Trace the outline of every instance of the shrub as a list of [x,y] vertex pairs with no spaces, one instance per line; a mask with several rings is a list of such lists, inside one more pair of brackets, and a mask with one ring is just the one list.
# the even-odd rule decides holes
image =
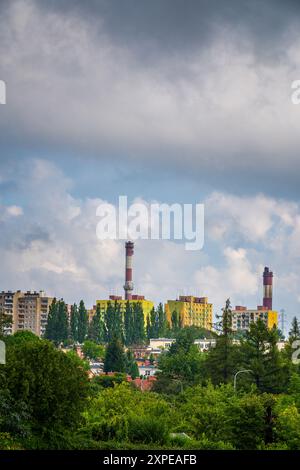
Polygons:
[[154,417],[150,415],[136,416],[136,415],[129,420],[128,433],[128,439],[132,442],[154,443],[163,444],[167,443],[168,437],[168,431],[165,420]]

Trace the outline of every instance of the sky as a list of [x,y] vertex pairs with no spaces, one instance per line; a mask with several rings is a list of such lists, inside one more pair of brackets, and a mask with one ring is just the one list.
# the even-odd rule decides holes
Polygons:
[[296,1],[233,0],[225,2],[210,0],[89,0],[85,2],[73,0],[0,0],[0,79],[6,82],[7,103],[0,106],[0,289],[44,290],[71,303],[83,298],[89,308],[99,299],[113,293],[122,294],[124,279],[124,240],[98,240],[96,208],[103,202],[117,206],[119,195],[127,195],[129,202],[192,203],[203,203],[205,207],[205,243],[201,251],[186,251],[183,243],[173,240],[137,240],[134,261],[134,290],[157,303],[185,294],[209,297],[217,314],[229,296],[233,305],[255,306],[262,303],[262,272],[265,265],[274,271],[274,309],[285,309],[288,323],[294,315],[300,316],[300,219],[299,190],[300,106],[291,102],[292,82],[300,79],[300,4]]

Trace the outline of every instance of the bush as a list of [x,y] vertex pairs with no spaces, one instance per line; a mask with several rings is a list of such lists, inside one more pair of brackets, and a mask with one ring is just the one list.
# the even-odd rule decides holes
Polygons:
[[21,448],[19,444],[11,437],[9,433],[0,433],[0,450],[20,450]]
[[284,443],[287,445],[290,450],[300,450],[300,415],[295,405],[289,405],[283,409],[279,409],[275,427],[275,434],[276,438],[281,444]]
[[152,443],[165,444],[168,440],[168,431],[165,420],[154,417],[150,415],[138,416],[136,415],[129,420],[128,433],[128,439],[132,442]]
[[124,441],[145,442],[144,439],[150,439],[150,442],[165,442],[167,433],[168,418],[171,413],[171,409],[165,400],[153,393],[140,391],[123,382],[123,383],[104,389],[94,398],[90,402],[90,406],[84,413],[85,422],[80,432],[87,438],[99,441],[107,441],[113,439]]

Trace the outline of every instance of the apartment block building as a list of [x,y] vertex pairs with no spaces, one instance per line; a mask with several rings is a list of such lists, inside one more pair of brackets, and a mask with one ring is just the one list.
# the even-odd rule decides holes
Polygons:
[[154,303],[152,301],[145,299],[145,297],[141,295],[136,295],[132,294],[130,299],[124,299],[120,296],[114,295],[109,295],[109,299],[101,300],[96,300],[96,306],[93,307],[93,309],[88,310],[89,320],[90,322],[96,311],[97,305],[100,305],[101,312],[104,316],[104,313],[107,309],[109,303],[113,304],[116,303],[120,308],[121,313],[124,314],[126,307],[128,301],[132,307],[137,304],[141,305],[144,315],[144,321],[146,326],[147,318],[154,307]]
[[18,331],[29,330],[39,336],[43,336],[46,326],[48,318],[49,309],[53,299],[52,297],[48,297],[43,291],[33,291],[21,292],[20,290],[15,292],[9,291],[3,292],[5,291],[0,292],[0,308],[5,313],[12,316],[12,326],[6,330],[6,334],[12,334]]
[[170,324],[173,312],[178,312],[180,319],[180,323],[182,327],[189,326],[195,326],[204,328],[211,331],[212,327],[213,305],[209,303],[207,297],[183,296],[179,296],[179,298],[175,300],[168,300],[165,306],[165,310],[167,319]]
[[278,312],[274,310],[269,309],[265,306],[257,306],[257,309],[249,309],[244,306],[236,306],[232,311],[232,327],[233,331],[245,331],[249,330],[250,324],[257,321],[258,319],[262,320],[269,329],[271,329],[274,327],[278,328]]

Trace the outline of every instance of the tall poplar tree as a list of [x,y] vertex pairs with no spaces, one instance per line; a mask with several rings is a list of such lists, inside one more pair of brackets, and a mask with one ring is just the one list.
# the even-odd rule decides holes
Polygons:
[[86,338],[88,330],[88,315],[83,300],[81,300],[79,305],[78,316],[78,341],[79,343],[83,343]]
[[70,334],[72,339],[76,342],[78,341],[78,308],[76,304],[74,303],[71,307],[70,326]]
[[124,314],[124,331],[125,343],[127,346],[132,344],[133,332],[133,316],[132,307],[129,301],[127,301]]
[[63,342],[68,339],[69,334],[68,327],[68,320],[67,307],[63,299],[57,302],[54,298],[49,310],[48,319],[47,323],[44,337],[54,342],[57,346]]
[[158,336],[160,337],[164,337],[166,333],[167,327],[167,322],[165,312],[162,304],[161,302],[158,306],[157,312],[158,318]]
[[97,304],[96,308],[96,312],[91,321],[89,326],[88,337],[91,340],[97,343],[98,344],[105,342],[104,322],[103,322],[100,304]]
[[115,310],[113,302],[108,302],[104,317],[105,319],[105,330],[106,342],[110,342],[112,340],[114,331],[114,320]]
[[124,343],[124,328],[123,315],[121,307],[121,303],[115,302],[114,309],[114,327],[113,332],[114,330],[114,335],[120,340],[123,345]]
[[159,317],[157,312],[154,307],[153,307],[147,319],[147,339],[156,338],[159,336]]
[[109,342],[115,337],[119,339],[123,345],[124,341],[124,334],[123,319],[123,315],[121,309],[121,304],[116,301],[114,302],[108,302],[107,308],[104,316],[106,337],[106,341]]
[[45,339],[53,340],[56,328],[57,314],[57,310],[58,306],[57,303],[56,298],[54,298],[49,308],[47,322],[44,335]]
[[144,314],[142,306],[140,302],[134,304],[133,309],[134,326],[133,335],[133,339],[132,337],[133,344],[140,345],[144,343],[145,339],[145,331],[144,318]]
[[180,327],[180,317],[179,313],[175,310],[174,310],[171,316],[171,325],[173,332],[175,332],[176,333]]
[[61,342],[63,342],[67,340],[69,336],[69,322],[68,315],[67,306],[63,300],[61,299],[59,303],[58,310],[57,334],[57,340]]

